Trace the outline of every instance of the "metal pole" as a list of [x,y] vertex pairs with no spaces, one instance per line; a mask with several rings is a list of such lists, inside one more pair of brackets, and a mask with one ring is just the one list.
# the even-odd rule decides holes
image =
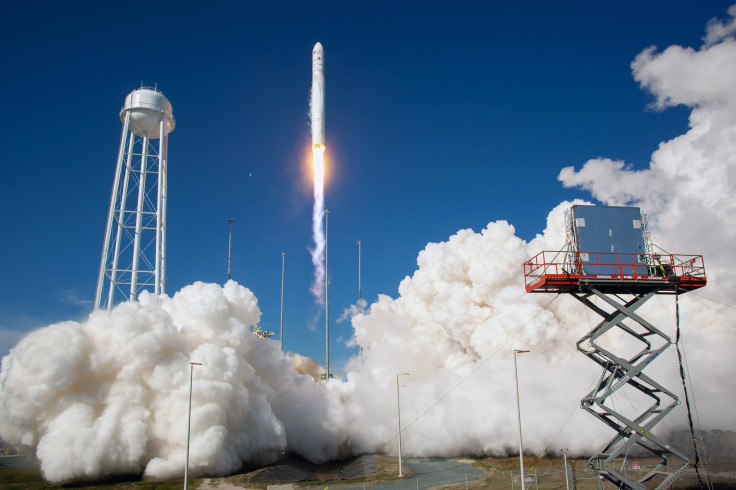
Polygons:
[[[360,240],[357,242],[358,248],[358,287],[359,297],[358,304],[359,312],[361,313],[363,312],[362,301],[361,273],[361,253],[362,243]],[[361,360],[363,359],[362,352],[362,344],[359,348],[359,356]]]
[[234,221],[234,219],[229,219],[229,236],[228,257],[228,282],[231,278],[231,252],[232,232],[232,224]]
[[147,168],[149,149],[149,139],[147,136],[142,138],[142,148],[140,172],[139,183],[138,181],[139,189],[136,216],[136,225],[134,239],[133,259],[130,294],[130,300],[133,301],[137,297],[140,250],[142,227],[142,222],[144,210],[144,203],[146,192],[146,182]]
[[566,490],[570,490],[569,483],[566,454],[568,449],[567,448],[565,449],[561,449],[561,450],[563,454],[564,462],[564,466],[566,482]]
[[164,169],[164,149],[165,141],[164,137],[165,133],[165,120],[163,116],[159,125],[159,134],[158,171],[156,215],[155,255],[154,278],[155,283],[154,288],[154,292],[157,296],[162,293],[161,288],[161,279],[162,245],[163,220],[162,209],[165,196],[164,192],[166,175]]
[[396,377],[397,395],[397,407],[398,417],[399,453],[398,459],[399,465],[399,477],[403,477],[402,470],[402,447],[401,432],[400,409],[400,403],[399,380],[399,376],[398,373]]
[[521,489],[525,490],[525,475],[523,461],[523,446],[521,422],[520,413],[520,407],[519,392],[518,379],[517,358],[517,354],[529,352],[528,350],[522,350],[514,349],[514,361],[515,371],[516,391],[517,413],[519,433],[519,442],[521,482]]
[[573,460],[570,465],[572,480],[572,486],[573,490],[577,489],[576,480],[575,465],[575,461]]
[[161,224],[161,246],[160,250],[161,254],[160,271],[161,291],[162,295],[166,293],[166,283],[167,279],[166,266],[166,250],[167,218],[167,205],[168,185],[167,180],[168,170],[168,134],[164,134],[163,141],[164,141],[162,151],[164,155],[161,171],[163,171],[162,203],[161,206],[162,215]]
[[328,382],[330,378],[329,349],[330,348],[329,341],[329,312],[328,289],[329,278],[328,271],[328,220],[330,212],[329,210],[325,210],[325,308],[326,330],[326,379]]
[[125,224],[125,208],[126,200],[123,196],[127,196],[131,167],[135,134],[131,132],[127,150],[127,155],[125,164],[126,168],[120,202],[117,223],[118,223],[115,244],[112,267],[110,274],[110,287],[108,291],[107,307],[108,311],[112,310],[115,290],[118,282],[117,275],[118,270],[120,246]]
[[359,307],[359,310],[362,314],[362,299],[361,276],[361,251],[362,241],[357,241],[358,249],[358,253],[359,251],[358,258],[358,285],[359,299],[358,303]]
[[284,349],[283,344],[283,315],[284,293],[284,281],[285,259],[285,252],[282,252],[282,265],[281,298],[281,310],[280,333],[280,340],[282,353]]
[[[104,282],[105,272],[107,265],[107,257],[109,249],[115,211],[115,205],[117,198],[117,193],[123,165],[123,160],[125,153],[125,143],[129,128],[130,112],[126,111],[121,138],[119,153],[116,166],[116,171],[111,196],[110,206],[107,223],[101,258],[100,269],[98,275],[98,280],[95,298],[95,309],[100,309],[102,302],[102,295],[104,287]],[[110,288],[115,287],[114,282],[112,282]],[[121,198],[124,203],[125,195]],[[111,299],[108,304],[112,303]]]
[[187,490],[188,480],[188,473],[189,451],[190,438],[191,416],[192,385],[193,383],[193,370],[195,365],[203,365],[200,363],[190,362],[190,384],[189,397],[188,420],[187,439],[186,460],[185,467],[184,486],[184,490]]
[[399,477],[403,477],[402,468],[402,442],[401,433],[400,408],[399,382],[399,376],[404,375],[409,375],[409,373],[400,373],[396,375],[397,399],[398,425],[399,447],[399,456],[398,460],[399,464]]

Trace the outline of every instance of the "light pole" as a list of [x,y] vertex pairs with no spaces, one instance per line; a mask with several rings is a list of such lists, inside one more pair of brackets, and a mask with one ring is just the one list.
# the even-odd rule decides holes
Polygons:
[[[362,301],[361,275],[361,251],[362,243],[360,240],[357,242],[358,248],[358,287],[359,297],[358,304],[359,312],[361,313],[363,312]],[[359,348],[359,355],[361,362],[363,358],[362,351],[362,344]]]
[[325,210],[325,308],[326,330],[326,381],[329,381],[330,377],[329,348],[330,348],[329,341],[329,312],[328,289],[329,280],[328,269],[328,220],[330,212],[329,210]]
[[362,314],[362,299],[361,276],[361,249],[362,243],[360,240],[357,242],[358,248],[358,285],[359,299],[358,303],[359,307],[359,310]]
[[284,292],[284,280],[285,258],[285,252],[282,252],[282,265],[281,298],[281,311],[280,334],[280,340],[282,352],[284,348],[283,345],[283,314]]
[[399,440],[399,459],[398,457],[399,465],[399,477],[403,477],[402,470],[402,444],[401,433],[400,408],[399,382],[399,376],[408,376],[410,373],[400,373],[396,375],[397,397],[398,424],[399,434],[398,432]]
[[523,461],[523,446],[521,422],[520,412],[519,389],[518,380],[517,357],[518,354],[530,352],[529,350],[524,350],[514,349],[514,362],[515,370],[516,392],[517,415],[518,419],[519,435],[520,468],[521,476],[521,486],[522,490],[525,490],[525,477]]
[[229,219],[229,237],[228,258],[228,280],[230,280],[231,276],[231,253],[232,231],[232,224],[234,221],[234,219]]
[[185,465],[184,486],[184,490],[187,490],[188,478],[189,447],[190,439],[191,413],[192,388],[193,378],[193,370],[195,365],[203,365],[200,363],[190,362],[190,381],[189,400],[188,419],[187,438],[186,461]]
[[566,489],[569,490],[569,483],[567,465],[566,458],[566,454],[568,450],[569,449],[561,449],[562,453],[563,453],[566,482]]

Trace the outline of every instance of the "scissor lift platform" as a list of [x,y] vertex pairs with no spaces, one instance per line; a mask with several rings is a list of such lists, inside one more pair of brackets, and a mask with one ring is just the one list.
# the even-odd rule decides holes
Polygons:
[[[524,263],[525,287],[529,293],[568,293],[602,318],[601,322],[577,342],[577,349],[603,368],[600,378],[594,388],[581,400],[581,407],[610,427],[616,433],[603,450],[589,458],[589,465],[602,478],[621,488],[642,490],[651,487],[662,489],[669,487],[690,466],[687,456],[653,433],[654,426],[680,403],[676,395],[641,371],[673,343],[672,339],[635,312],[655,294],[679,294],[706,286],[706,278],[702,255],[680,255],[580,252],[569,251],[544,251]],[[634,481],[614,461],[627,454],[635,445],[660,458],[660,463],[644,477]],[[651,400],[651,406],[633,417],[623,415],[608,398],[625,385],[637,390]],[[641,344],[641,350],[625,357],[612,351],[601,337],[616,327]]]
[[548,293],[567,293],[585,286],[595,287],[600,292],[614,294],[637,294],[655,291],[659,294],[678,294],[701,288],[707,284],[702,255],[677,255],[552,251],[543,251],[524,263],[525,287],[527,292]]

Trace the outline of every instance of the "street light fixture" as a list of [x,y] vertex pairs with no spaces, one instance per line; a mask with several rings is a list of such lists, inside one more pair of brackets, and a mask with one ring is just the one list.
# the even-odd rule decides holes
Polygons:
[[514,363],[515,371],[516,393],[517,415],[518,420],[519,436],[520,467],[521,477],[521,486],[522,490],[525,490],[525,477],[523,459],[523,446],[521,422],[520,412],[519,389],[518,380],[517,357],[518,354],[531,352],[528,350],[524,350],[514,349]]
[[184,490],[187,490],[188,478],[189,447],[190,439],[191,415],[192,392],[193,372],[194,366],[197,365],[201,366],[203,364],[194,362],[190,362],[190,381],[189,400],[188,419],[187,438],[186,461],[185,465],[184,486]]
[[401,433],[400,408],[399,382],[399,376],[408,376],[410,373],[400,373],[396,375],[397,397],[398,424],[398,428],[399,432],[398,434],[399,438],[399,477],[403,477],[402,470],[402,444]]

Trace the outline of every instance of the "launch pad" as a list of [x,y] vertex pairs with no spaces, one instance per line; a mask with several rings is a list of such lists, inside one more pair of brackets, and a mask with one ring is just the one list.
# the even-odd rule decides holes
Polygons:
[[[614,430],[616,434],[603,449],[589,458],[589,465],[599,476],[620,488],[645,489],[649,483],[659,489],[668,488],[690,465],[688,457],[653,433],[653,428],[680,403],[677,396],[642,371],[674,343],[670,337],[638,314],[637,310],[658,293],[677,295],[705,286],[706,278],[702,255],[661,255],[653,252],[646,219],[637,207],[573,206],[566,216],[567,232],[566,250],[542,252],[524,263],[525,286],[527,292],[569,294],[603,319],[577,342],[577,349],[603,368],[595,387],[581,400],[581,407]],[[637,446],[658,457],[659,464],[636,481],[613,462]],[[613,403],[612,396],[624,386],[631,387],[650,401],[648,407],[631,417]],[[628,344],[640,346],[628,355],[616,354],[601,338],[618,328]]]

